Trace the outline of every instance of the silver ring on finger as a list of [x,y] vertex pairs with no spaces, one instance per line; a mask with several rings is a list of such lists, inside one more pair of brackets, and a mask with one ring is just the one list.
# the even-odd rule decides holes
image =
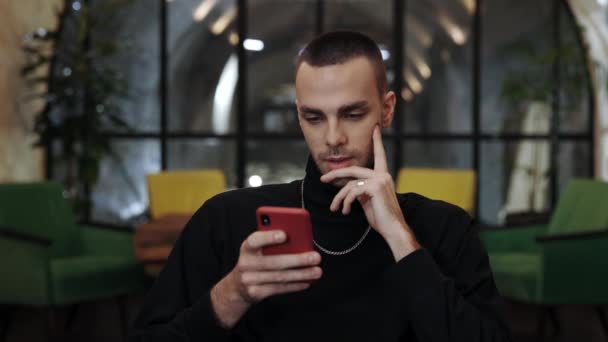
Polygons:
[[356,183],[357,186],[359,187],[365,185],[365,181],[363,180],[358,180]]

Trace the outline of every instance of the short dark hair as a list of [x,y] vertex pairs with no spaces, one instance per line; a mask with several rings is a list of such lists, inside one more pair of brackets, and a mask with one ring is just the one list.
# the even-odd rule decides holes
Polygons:
[[333,31],[321,35],[312,40],[302,51],[299,55],[297,59],[295,71],[297,73],[301,64],[305,62],[310,65],[316,67],[320,67],[345,63],[354,58],[361,57],[367,58],[373,66],[378,90],[381,97],[387,90],[387,84],[386,69],[381,52],[376,42],[367,36],[361,33],[352,31]]

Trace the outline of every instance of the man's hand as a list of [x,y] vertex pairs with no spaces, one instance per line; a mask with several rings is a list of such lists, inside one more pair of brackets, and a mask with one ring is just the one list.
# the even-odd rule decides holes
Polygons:
[[344,186],[334,198],[330,206],[330,210],[335,211],[340,209],[342,203],[342,214],[349,214],[353,200],[358,200],[363,208],[369,224],[382,235],[389,245],[397,261],[420,247],[413,233],[404,218],[395,193],[394,182],[388,170],[385,151],[383,146],[380,128],[376,126],[373,133],[374,170],[356,166],[342,168],[331,171],[321,177],[321,181],[330,182],[337,178],[356,178]]
[[321,277],[322,272],[319,266],[322,257],[316,251],[298,254],[293,254],[266,256],[262,254],[262,247],[283,243],[287,239],[284,231],[259,231],[253,233],[242,243],[238,262],[234,269],[211,290],[211,300],[216,315],[223,326],[227,328],[233,327],[241,318],[250,306],[270,296],[305,290],[310,286],[309,282]]

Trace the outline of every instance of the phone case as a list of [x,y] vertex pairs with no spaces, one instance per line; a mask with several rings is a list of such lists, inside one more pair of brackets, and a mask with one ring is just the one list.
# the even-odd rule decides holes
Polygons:
[[[258,225],[258,229],[263,231],[272,230],[281,230],[285,232],[287,236],[286,242],[279,245],[274,245],[263,248],[263,255],[289,254],[306,252],[314,250],[311,220],[308,211],[302,208],[263,206],[256,209],[256,214]],[[263,225],[262,218],[263,215],[267,215],[270,220],[269,225]]]

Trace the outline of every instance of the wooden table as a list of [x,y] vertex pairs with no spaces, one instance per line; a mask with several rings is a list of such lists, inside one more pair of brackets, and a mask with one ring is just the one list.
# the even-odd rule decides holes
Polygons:
[[159,274],[172,250],[175,243],[192,214],[166,214],[154,220],[138,225],[136,228],[133,241],[134,245],[134,251],[136,259],[143,264],[146,274],[155,277]]

